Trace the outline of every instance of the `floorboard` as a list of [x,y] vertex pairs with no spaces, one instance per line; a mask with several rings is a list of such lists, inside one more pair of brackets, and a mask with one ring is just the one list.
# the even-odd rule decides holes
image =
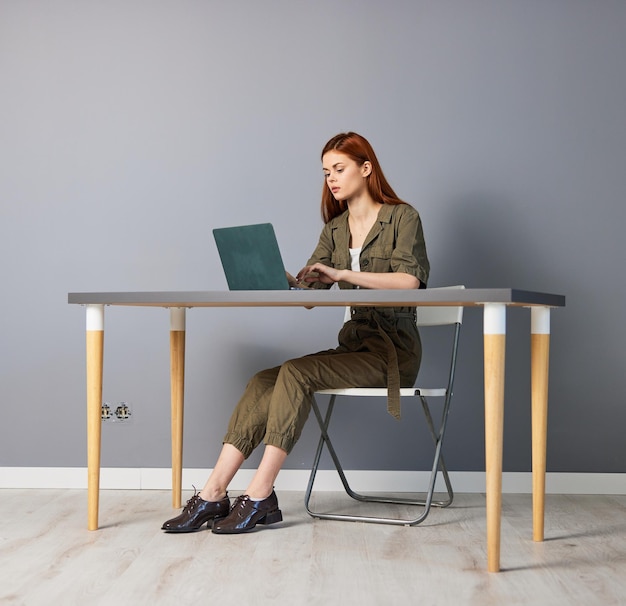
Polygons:
[[[541,544],[532,542],[532,511],[530,495],[503,495],[501,574],[486,572],[485,495],[459,494],[450,508],[433,510],[422,526],[410,527],[314,520],[305,513],[302,492],[278,493],[285,522],[244,535],[218,536],[206,531],[184,535],[168,535],[159,530],[162,522],[174,514],[168,491],[102,491],[100,509],[101,528],[93,533],[86,530],[86,492],[81,490],[0,490],[0,604],[39,605],[116,605],[217,603],[225,605],[240,603],[302,605],[474,604],[478,605],[525,604],[626,604],[626,496],[596,496],[548,495],[546,505],[546,540]],[[322,492],[315,507],[345,506],[343,495]],[[393,506],[381,505],[382,512]]]

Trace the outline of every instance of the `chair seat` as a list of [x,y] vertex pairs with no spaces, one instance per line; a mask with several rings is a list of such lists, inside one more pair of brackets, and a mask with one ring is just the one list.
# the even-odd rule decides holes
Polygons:
[[[315,391],[319,394],[332,395],[360,396],[381,397],[385,397],[389,394],[387,388],[344,388],[340,389],[332,389]],[[403,397],[413,397],[421,395],[428,397],[444,397],[446,394],[446,388],[430,388],[412,387],[410,388],[400,388],[400,395]]]

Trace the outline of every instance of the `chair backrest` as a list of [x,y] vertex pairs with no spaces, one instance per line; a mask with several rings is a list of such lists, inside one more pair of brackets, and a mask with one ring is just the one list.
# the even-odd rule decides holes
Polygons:
[[[441,325],[462,324],[464,306],[419,306],[417,313],[417,326],[437,326]],[[344,318],[344,323],[351,319],[351,314],[350,307],[346,307]],[[442,289],[465,289],[464,285],[454,285],[456,286],[438,287]]]
[[[462,323],[464,306],[420,306],[417,311],[417,326],[435,326]],[[455,289],[465,289],[464,285],[454,285],[456,286],[441,287],[439,288],[448,290]],[[440,290],[438,288],[430,290]]]

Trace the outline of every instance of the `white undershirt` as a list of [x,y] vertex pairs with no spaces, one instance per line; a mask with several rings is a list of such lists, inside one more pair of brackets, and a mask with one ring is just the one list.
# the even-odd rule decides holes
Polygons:
[[352,271],[360,271],[360,255],[362,248],[349,248],[349,251],[351,259],[351,267]]

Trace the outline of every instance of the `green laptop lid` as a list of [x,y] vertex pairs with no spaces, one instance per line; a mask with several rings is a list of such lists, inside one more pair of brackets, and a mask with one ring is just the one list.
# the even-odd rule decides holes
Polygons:
[[280,252],[273,227],[270,223],[212,229],[227,282],[230,290],[288,290],[289,286]]

